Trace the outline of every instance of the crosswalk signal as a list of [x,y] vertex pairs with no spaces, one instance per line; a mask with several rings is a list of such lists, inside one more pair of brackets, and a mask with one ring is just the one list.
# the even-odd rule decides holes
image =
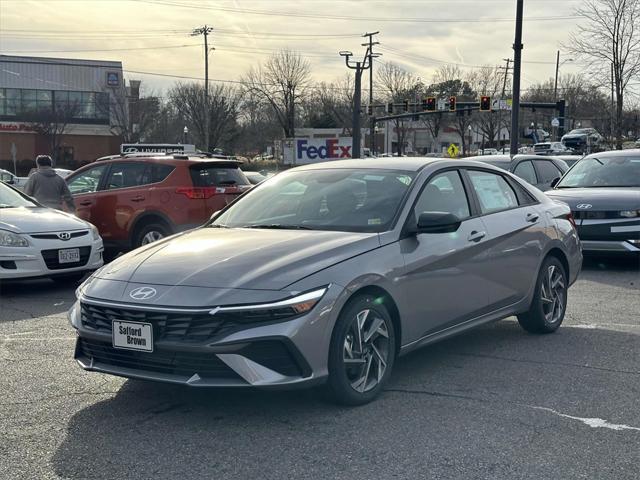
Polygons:
[[405,113],[408,112],[409,108],[409,100],[407,100],[405,99],[403,103],[403,109]]
[[427,106],[426,110],[429,111],[435,111],[436,109],[436,98],[434,97],[428,97],[426,100]]
[[393,103],[388,103],[387,106],[387,113],[392,114],[393,114]]
[[455,96],[451,96],[450,98],[449,96],[449,111],[453,111],[452,112],[456,111],[456,98]]
[[368,105],[367,108],[367,112],[368,116],[372,116],[373,114],[373,107],[372,105]]
[[491,111],[491,98],[488,96],[481,96],[480,99],[480,106],[479,110],[482,111]]

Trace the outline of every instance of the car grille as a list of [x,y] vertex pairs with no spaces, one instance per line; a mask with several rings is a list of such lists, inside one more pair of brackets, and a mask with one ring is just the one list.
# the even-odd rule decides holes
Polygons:
[[[619,211],[586,211],[583,210],[579,211],[572,211],[573,218],[577,220],[592,219],[611,219],[622,218],[619,213]],[[631,217],[629,220],[633,220]]]
[[91,251],[91,246],[86,246],[84,247],[79,247],[80,261],[71,263],[64,263],[60,264],[58,260],[58,249],[41,250],[41,253],[46,265],[49,270],[56,270],[83,266],[88,263]]
[[[33,238],[38,239],[42,239],[61,240],[57,233],[49,233],[45,234],[35,234],[29,235]],[[90,232],[86,231],[79,231],[77,232],[70,232],[70,234],[69,239],[74,238],[75,238],[86,235]]]
[[223,316],[213,316],[207,313],[181,313],[144,311],[98,306],[85,303],[81,303],[81,321],[83,326],[92,330],[108,333],[112,333],[112,324],[113,320],[124,321],[143,322],[152,324],[154,339],[159,340],[187,342],[202,342],[211,339],[221,332],[223,326],[226,330],[233,325],[227,325]]
[[225,378],[239,379],[239,376],[213,353],[170,351],[157,350],[153,352],[139,352],[114,348],[110,343],[84,338],[79,338],[75,357],[82,356],[90,358],[97,362],[117,367],[129,368],[137,370],[192,377],[196,373],[202,377]]

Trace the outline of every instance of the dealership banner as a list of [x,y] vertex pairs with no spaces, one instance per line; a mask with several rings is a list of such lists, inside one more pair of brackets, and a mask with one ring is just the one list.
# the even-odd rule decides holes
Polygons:
[[284,156],[284,160],[285,164],[301,165],[333,160],[348,159],[352,158],[352,137],[340,137],[342,138],[314,139],[304,138],[287,140],[285,143]]

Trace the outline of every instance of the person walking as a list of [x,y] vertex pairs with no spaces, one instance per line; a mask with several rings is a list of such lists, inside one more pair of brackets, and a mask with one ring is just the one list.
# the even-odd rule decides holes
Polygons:
[[39,155],[36,159],[37,170],[29,176],[23,190],[27,195],[32,196],[40,203],[48,207],[60,210],[62,210],[65,203],[71,213],[75,213],[76,208],[74,200],[68,187],[64,179],[58,175],[52,167],[52,160],[50,156],[46,155]]

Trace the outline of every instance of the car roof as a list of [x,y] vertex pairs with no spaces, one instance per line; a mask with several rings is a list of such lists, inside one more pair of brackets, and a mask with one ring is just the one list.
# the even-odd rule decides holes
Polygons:
[[625,150],[620,150],[604,151],[590,154],[583,158],[595,158],[604,156],[611,157],[639,156],[640,154],[640,149],[629,149]]
[[370,158],[332,161],[310,164],[297,167],[300,170],[327,169],[325,168],[338,169],[378,169],[393,170],[418,171],[428,165],[448,160],[447,158],[407,157],[388,157],[376,158],[368,157]]

